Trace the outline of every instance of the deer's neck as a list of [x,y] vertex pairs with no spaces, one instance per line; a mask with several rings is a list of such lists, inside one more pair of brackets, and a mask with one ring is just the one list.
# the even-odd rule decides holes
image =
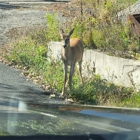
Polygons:
[[66,46],[68,47],[62,49],[62,59],[65,61],[69,61],[71,58],[71,50],[70,46]]

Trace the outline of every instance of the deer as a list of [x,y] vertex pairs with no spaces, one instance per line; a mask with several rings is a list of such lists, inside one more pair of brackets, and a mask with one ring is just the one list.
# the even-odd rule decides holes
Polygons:
[[[84,49],[83,44],[81,40],[77,38],[70,38],[73,33],[74,29],[73,29],[67,34],[64,33],[63,29],[60,29],[61,44],[62,48],[61,57],[63,63],[64,69],[64,81],[62,89],[62,93],[61,93],[60,97],[66,97],[66,85],[69,84],[69,88],[71,91],[72,87],[72,77],[74,73],[76,63],[78,63],[79,67],[79,73],[81,82],[83,85],[82,72],[82,62]],[[70,66],[69,78],[67,82],[68,65],[69,66]]]

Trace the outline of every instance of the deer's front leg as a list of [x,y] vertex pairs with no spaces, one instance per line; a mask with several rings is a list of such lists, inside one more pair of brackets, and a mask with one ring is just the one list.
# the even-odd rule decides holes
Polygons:
[[71,65],[70,68],[69,81],[69,87],[71,91],[72,88],[72,78],[74,71],[75,65]]
[[64,96],[66,93],[65,94],[66,90],[66,84],[67,76],[67,72],[68,68],[66,64],[64,64],[64,81],[63,85],[62,92],[61,96]]

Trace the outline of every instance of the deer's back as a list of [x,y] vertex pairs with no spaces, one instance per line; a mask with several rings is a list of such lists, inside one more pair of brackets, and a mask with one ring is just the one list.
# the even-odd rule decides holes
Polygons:
[[83,52],[84,50],[82,42],[77,38],[71,38],[70,41],[70,46],[73,58],[76,60],[74,61],[81,61],[83,56]]

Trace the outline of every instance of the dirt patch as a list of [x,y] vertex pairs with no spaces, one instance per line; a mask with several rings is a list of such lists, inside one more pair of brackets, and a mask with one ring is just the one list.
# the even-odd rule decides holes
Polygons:
[[[79,15],[81,11],[80,10],[80,4],[76,2],[78,1],[72,0],[71,2],[65,3],[55,3],[55,2],[50,4],[28,5],[30,4],[22,5],[7,5],[1,5],[1,9],[0,10],[3,12],[0,12],[1,23],[0,30],[0,41],[1,39],[0,46],[1,46],[17,39],[21,36],[25,36],[32,30],[34,26],[46,26],[47,24],[46,17],[46,13],[52,13],[54,12],[59,14],[62,21],[62,18],[72,19]],[[6,7],[10,7],[10,9],[4,8]]]

